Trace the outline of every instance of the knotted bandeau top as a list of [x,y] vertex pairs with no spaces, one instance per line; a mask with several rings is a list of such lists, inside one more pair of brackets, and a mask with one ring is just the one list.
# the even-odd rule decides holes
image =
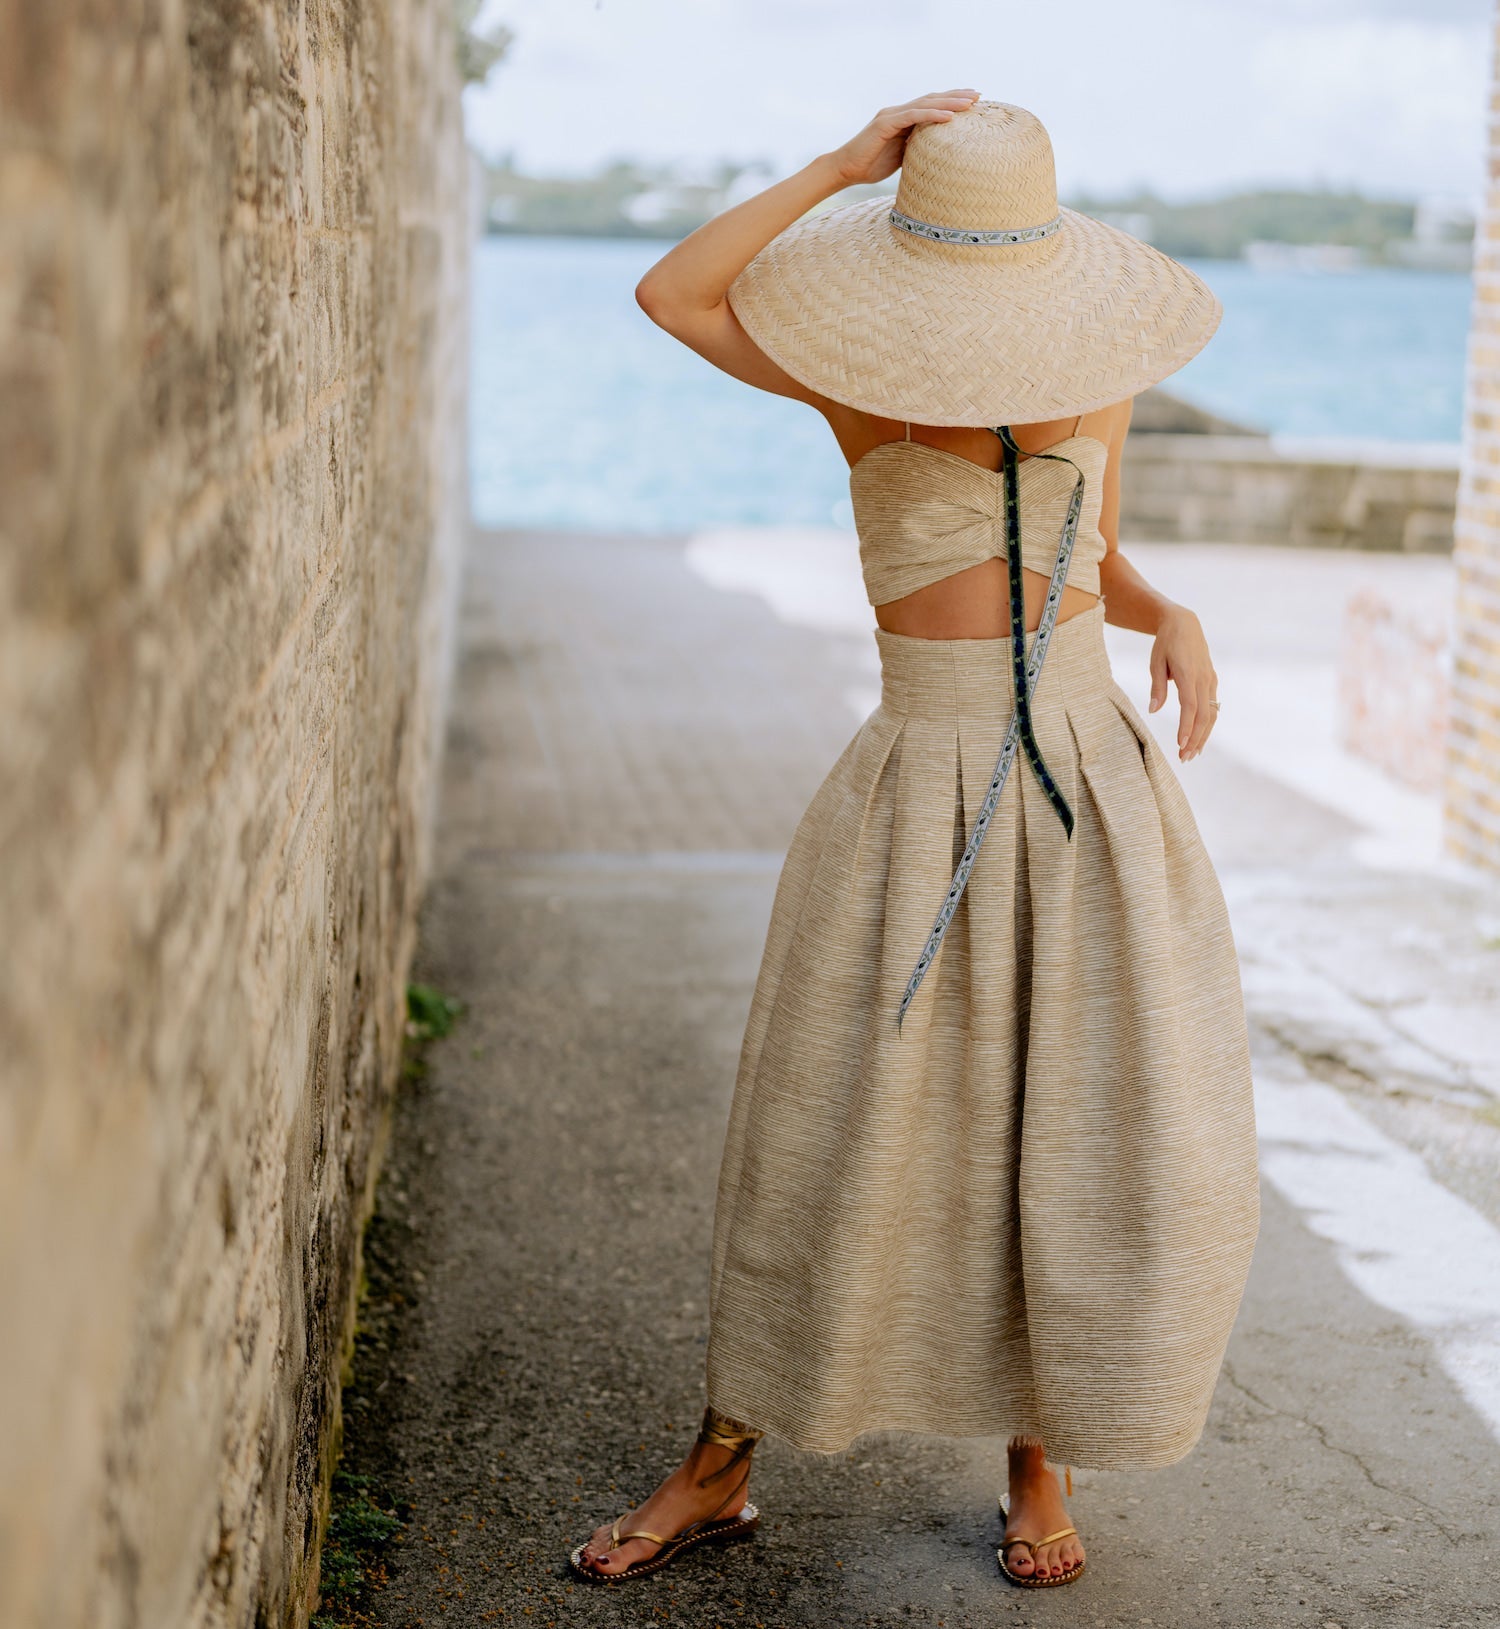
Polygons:
[[[877,607],[1006,551],[1002,471],[992,471],[947,450],[911,439],[880,443],[858,459],[850,471],[850,489],[865,584],[871,605]],[[1079,472],[1084,476],[1083,503],[1066,583],[1092,594],[1100,593],[1099,567],[1107,548],[1099,528],[1108,447],[1094,437],[1075,434],[1019,461],[1017,472],[1020,502],[1022,566],[1047,576],[1053,569],[1060,533]]]

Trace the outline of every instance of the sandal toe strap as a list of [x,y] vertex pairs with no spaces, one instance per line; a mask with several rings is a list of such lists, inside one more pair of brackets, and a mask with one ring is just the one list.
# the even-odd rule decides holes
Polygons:
[[[643,1539],[664,1546],[675,1540],[643,1530],[633,1530],[620,1533],[617,1522],[612,1529],[613,1548],[618,1548],[623,1543],[631,1539]],[[680,1534],[676,1537],[685,1536]]]
[[1077,1534],[1077,1528],[1070,1526],[1034,1541],[1019,1536],[1007,1538],[1002,1541],[1002,1549],[1018,1544],[1024,1546],[1033,1553],[1040,1548],[1063,1538]]
[[617,1548],[624,1542],[631,1539],[643,1539],[663,1547],[680,1543],[696,1534],[702,1529],[713,1524],[715,1518],[709,1517],[694,1521],[670,1537],[665,1537],[640,1529],[620,1532],[618,1519],[612,1526],[612,1547]]

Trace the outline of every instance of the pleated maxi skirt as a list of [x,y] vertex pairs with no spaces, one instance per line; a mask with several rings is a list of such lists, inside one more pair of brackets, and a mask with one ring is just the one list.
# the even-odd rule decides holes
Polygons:
[[1108,666],[1101,604],[1058,623],[1032,705],[1038,742],[1077,819],[1070,841],[1022,755],[1018,756],[944,944],[897,1032],[897,1008],[989,783],[1014,702],[1007,640],[923,640],[877,630],[882,694],[801,817],[782,869],[740,1056],[718,1188],[712,1258],[707,1397],[720,1410],[807,1450],[839,1451],[864,1432],[893,1429],[950,1436],[1040,1433],[1055,1461],[1120,1470],[1173,1464],[1199,1439],[1247,1273],[1260,1219],[1250,1069],[1239,969],[1222,892],[1174,770]]

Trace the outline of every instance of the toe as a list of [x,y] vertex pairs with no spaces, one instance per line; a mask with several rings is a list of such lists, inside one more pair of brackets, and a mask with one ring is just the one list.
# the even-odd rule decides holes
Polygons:
[[1051,1573],[1055,1575],[1070,1570],[1081,1557],[1081,1552],[1075,1541],[1070,1537],[1049,1548],[1049,1561]]
[[1032,1552],[1019,1543],[1008,1547],[1004,1552],[1009,1569],[1019,1576],[1030,1576],[1035,1569],[1036,1564]]
[[632,1564],[649,1556],[658,1547],[650,1545],[647,1541],[627,1539],[624,1543],[602,1555],[596,1563],[598,1570],[611,1574],[616,1574],[626,1571]]

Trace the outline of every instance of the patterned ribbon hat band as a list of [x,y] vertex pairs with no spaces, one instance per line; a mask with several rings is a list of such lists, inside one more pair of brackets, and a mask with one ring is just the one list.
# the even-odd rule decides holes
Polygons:
[[892,224],[901,230],[938,242],[973,245],[1004,245],[1037,241],[1052,235],[1062,228],[1061,213],[1045,224],[1015,229],[990,230],[936,225],[915,220],[893,207],[890,216]]

